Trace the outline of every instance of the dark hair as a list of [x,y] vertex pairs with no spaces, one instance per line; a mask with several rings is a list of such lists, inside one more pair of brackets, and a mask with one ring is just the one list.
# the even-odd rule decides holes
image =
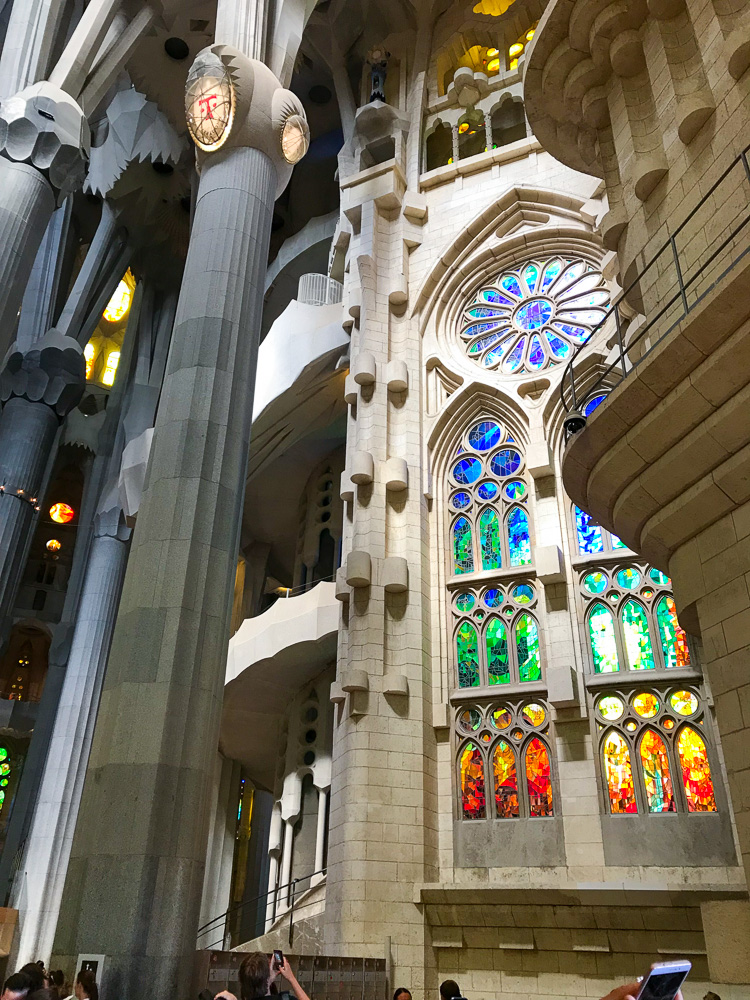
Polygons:
[[93,1000],[99,1000],[98,993],[98,987],[96,981],[94,971],[82,969],[78,974],[75,981],[79,983],[87,995]]
[[51,980],[53,984],[59,988],[63,987],[65,983],[65,975],[62,969],[58,969],[50,973]]
[[44,988],[40,990],[37,990],[32,993],[28,994],[26,1000],[59,1000],[59,994],[57,989],[53,987],[54,988]]
[[4,989],[14,992],[28,992],[34,987],[31,978],[25,973],[20,971],[11,975],[4,983]]
[[461,997],[461,992],[457,983],[453,980],[446,980],[440,985],[439,990],[441,996],[446,1000],[454,1000],[454,998]]
[[245,956],[239,968],[239,977],[241,996],[241,1000],[254,1000],[267,994],[270,971],[269,957],[264,952],[254,952]]
[[393,996],[393,1000],[398,1000],[399,996],[403,994],[407,994],[411,999],[411,992],[408,988],[404,987],[399,987],[401,988],[396,989]]
[[41,967],[36,963],[31,962],[23,966],[19,971],[27,976],[31,982],[30,988],[33,992],[44,988],[44,975]]

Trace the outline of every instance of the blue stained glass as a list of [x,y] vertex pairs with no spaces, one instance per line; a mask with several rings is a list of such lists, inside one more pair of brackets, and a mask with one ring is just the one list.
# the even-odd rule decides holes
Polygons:
[[480,460],[476,458],[465,458],[458,462],[453,469],[453,475],[456,481],[464,485],[468,485],[476,481],[482,473],[482,464]]
[[508,434],[506,438],[506,443],[515,443],[515,441],[513,437],[509,434]]
[[503,320],[496,320],[492,321],[485,321],[474,324],[463,331],[461,335],[463,339],[470,339],[480,334],[487,333],[498,330],[502,324]]
[[575,264],[566,271],[561,281],[561,288],[571,283],[585,272],[586,268],[585,262],[580,261]]
[[531,338],[529,354],[529,364],[531,368],[538,369],[542,367],[545,361],[545,354],[539,335],[535,334]]
[[571,349],[570,344],[562,340],[549,330],[546,330],[545,334],[551,350],[554,355],[559,358],[565,358],[570,353]]
[[507,296],[493,289],[483,289],[478,297],[480,301],[496,304],[511,305],[515,305],[515,302]]
[[507,314],[507,310],[502,309],[500,310],[485,306],[479,306],[468,309],[467,314],[470,319],[481,319],[491,317],[501,317]]
[[538,268],[535,264],[529,264],[525,270],[523,276],[530,293],[533,294],[534,292],[539,273]]
[[488,353],[485,357],[483,363],[485,367],[491,367],[501,361],[503,356],[513,341],[513,337],[506,339]]
[[601,528],[594,523],[590,515],[576,506],[575,509],[576,525],[578,537],[579,550],[583,554],[597,553],[603,551],[604,546]]
[[573,326],[569,324],[555,321],[551,325],[572,339],[578,342],[582,342],[588,335],[588,331],[581,327]]
[[559,318],[565,321],[580,322],[594,325],[600,322],[606,314],[603,310],[592,310],[568,308],[566,311],[559,314]]
[[543,299],[536,299],[524,303],[517,311],[514,318],[517,326],[526,331],[532,331],[539,328],[549,321],[552,315],[552,307],[551,303]]
[[469,431],[468,440],[470,445],[478,451],[487,451],[495,446],[501,439],[502,435],[502,431],[499,425],[493,421],[483,421],[476,425]]
[[531,555],[528,516],[524,509],[516,507],[511,510],[507,520],[510,561],[511,566],[525,565],[531,562]]
[[523,498],[526,494],[526,485],[522,481],[516,480],[506,484],[505,489],[505,495],[510,500],[518,500]]
[[475,601],[474,595],[467,593],[461,593],[456,600],[456,607],[461,612],[465,612],[469,611],[473,608]]
[[506,369],[511,372],[515,371],[520,366],[526,346],[526,337],[522,337],[507,358],[505,364]]
[[541,287],[541,291],[546,291],[562,270],[562,262],[558,259],[554,259],[547,264],[544,273]]
[[513,449],[505,448],[494,455],[491,461],[491,469],[494,474],[500,478],[512,475],[520,468],[521,462],[521,458],[519,453]]
[[606,290],[600,289],[587,294],[582,294],[574,299],[572,297],[566,304],[570,308],[580,308],[582,305],[591,307],[603,305],[607,304],[609,300],[609,296]]
[[603,402],[606,397],[606,394],[602,393],[591,398],[586,404],[583,411],[584,415],[588,416]]
[[519,283],[515,275],[509,274],[503,276],[500,282],[501,287],[512,294],[520,298],[523,294]]
[[471,495],[465,492],[459,492],[452,497],[451,502],[452,508],[459,510],[464,509],[470,505],[471,501]]
[[477,341],[469,348],[468,353],[471,356],[483,353],[483,351],[497,342],[501,334],[499,331],[485,338],[481,338]]
[[487,607],[492,608],[498,608],[503,602],[503,593],[498,589],[492,588],[485,592],[483,599]]
[[627,549],[628,546],[617,536],[613,534],[610,535],[613,549]]
[[484,500],[490,500],[494,499],[500,489],[494,482],[485,482],[478,487],[477,492],[480,498]]

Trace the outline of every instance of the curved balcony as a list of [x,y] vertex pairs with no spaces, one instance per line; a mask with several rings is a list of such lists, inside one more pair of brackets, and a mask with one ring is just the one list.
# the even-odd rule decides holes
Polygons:
[[223,754],[244,764],[255,784],[272,790],[278,758],[281,729],[291,696],[335,659],[339,622],[340,604],[335,597],[335,584],[324,582],[297,596],[280,599],[262,615],[244,621],[229,643],[220,742]]

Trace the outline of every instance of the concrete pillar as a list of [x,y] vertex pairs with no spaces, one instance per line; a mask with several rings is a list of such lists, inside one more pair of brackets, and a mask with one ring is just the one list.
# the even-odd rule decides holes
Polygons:
[[[237,825],[237,807],[239,788],[240,764],[217,753],[211,800],[211,819],[199,925],[202,927],[225,913],[230,905],[233,860]],[[221,938],[224,930],[224,921],[215,921],[198,941],[199,947],[208,947]]]
[[124,587],[70,862],[52,962],[71,970],[79,952],[108,955],[103,989],[125,1000],[142,996],[145,981],[155,996],[186,996],[189,990],[198,924],[208,830],[207,800],[217,742],[249,438],[259,329],[273,204],[291,174],[281,156],[279,107],[305,115],[295,95],[282,91],[267,68],[225,48],[213,46],[236,66],[239,111],[229,141],[216,153],[204,156],[192,230],[153,442],[148,475]]
[[289,883],[291,878],[292,855],[294,835],[294,826],[292,822],[287,819],[284,826],[283,846],[282,853],[280,884],[280,909],[288,909],[290,905],[290,888]]
[[[314,870],[317,874],[324,868],[325,862],[325,847],[327,820],[328,789],[318,789],[318,805]],[[320,876],[316,875],[314,882],[320,881]]]
[[269,860],[269,872],[265,930],[268,931],[274,922],[277,912],[277,885],[279,878],[279,859],[282,843],[283,824],[280,803],[275,803],[271,815],[268,846]]
[[22,3],[13,3],[0,59],[0,99],[7,97],[40,79],[46,74],[51,50],[65,6],[64,0],[26,0]]
[[25,846],[24,861],[14,886],[13,903],[19,910],[18,965],[50,956],[94,728],[99,699],[127,561],[127,541],[130,534],[118,509],[98,515],[60,699],[45,768],[30,832]]
[[85,369],[81,349],[75,342],[51,330],[48,335],[26,352],[13,351],[0,377],[0,400],[4,401],[0,424],[0,523],[0,629],[12,612],[23,568],[22,550],[31,527],[45,471],[61,419],[80,401],[85,385]]

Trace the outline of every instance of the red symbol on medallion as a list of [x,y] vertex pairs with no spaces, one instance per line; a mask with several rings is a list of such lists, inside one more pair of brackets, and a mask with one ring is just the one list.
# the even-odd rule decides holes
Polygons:
[[201,109],[204,119],[213,119],[212,111],[214,106],[211,105],[210,101],[218,101],[218,94],[211,94],[198,99],[198,104]]

